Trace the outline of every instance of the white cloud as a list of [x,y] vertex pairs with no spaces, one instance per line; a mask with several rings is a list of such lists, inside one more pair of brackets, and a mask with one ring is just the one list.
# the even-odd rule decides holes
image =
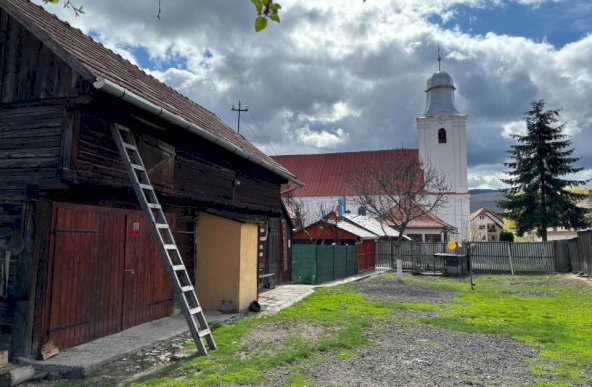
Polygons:
[[307,127],[296,129],[295,134],[296,139],[299,143],[317,148],[333,148],[346,142],[348,138],[348,135],[343,129],[339,128],[332,132],[324,130],[318,131],[313,130]]

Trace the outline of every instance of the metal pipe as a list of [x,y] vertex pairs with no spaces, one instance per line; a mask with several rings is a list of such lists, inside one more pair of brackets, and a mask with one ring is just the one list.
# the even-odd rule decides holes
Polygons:
[[208,131],[161,107],[110,81],[106,79],[98,78],[93,84],[96,89],[102,91],[163,119],[168,122],[173,124],[214,143],[239,156],[260,166],[286,179],[295,183],[300,187],[304,187],[304,183],[300,181],[293,175],[257,157],[246,152],[237,146],[226,141],[214,135]]

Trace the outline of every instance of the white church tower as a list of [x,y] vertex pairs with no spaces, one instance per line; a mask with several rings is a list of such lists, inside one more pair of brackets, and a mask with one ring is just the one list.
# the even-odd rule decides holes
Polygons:
[[457,228],[460,238],[467,238],[470,209],[467,179],[467,159],[466,126],[467,115],[461,113],[456,109],[454,97],[455,88],[452,77],[447,73],[440,70],[440,56],[438,56],[438,62],[439,71],[433,74],[427,81],[426,98],[426,107],[424,115],[417,118],[417,126],[419,133],[419,154],[423,163],[443,172],[446,176],[447,182],[450,188],[450,192],[447,196],[447,204],[436,213],[443,220]]

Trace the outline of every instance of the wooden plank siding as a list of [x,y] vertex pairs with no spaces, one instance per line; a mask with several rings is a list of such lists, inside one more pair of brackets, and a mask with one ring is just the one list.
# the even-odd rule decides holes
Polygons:
[[27,29],[4,11],[0,8],[0,29],[1,33],[0,40],[0,103],[37,100],[41,99],[77,96],[81,90],[93,87],[83,80],[75,71],[59,58]]
[[[234,155],[222,148],[188,132],[170,126],[153,118],[157,124],[165,130],[151,128],[133,118],[133,114],[110,117],[100,105],[82,107],[81,113],[79,133],[72,152],[73,164],[65,179],[72,183],[99,185],[108,187],[129,188],[129,180],[110,132],[109,123],[115,120],[130,128],[136,135],[140,151],[157,192],[173,199],[180,199],[192,201],[194,207],[202,209],[206,206],[223,209],[230,209],[247,214],[279,214],[281,204],[279,188],[283,180],[268,170]],[[117,101],[108,102],[116,105]]]
[[65,111],[63,103],[50,105],[28,104],[19,104],[8,107],[6,105],[0,106],[0,191],[8,188],[12,190],[23,190],[30,186],[43,186],[54,185],[59,182],[57,175],[58,169],[61,165],[62,143],[62,135]]

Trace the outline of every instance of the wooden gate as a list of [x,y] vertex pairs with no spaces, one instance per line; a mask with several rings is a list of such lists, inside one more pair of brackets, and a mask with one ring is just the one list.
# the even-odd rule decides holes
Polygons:
[[50,250],[45,306],[43,335],[46,342],[52,339],[58,347],[63,348],[74,346],[127,328],[148,321],[171,314],[173,305],[172,290],[163,265],[142,213],[135,211],[60,203],[54,203],[52,207]]
[[374,269],[375,265],[375,240],[365,240],[357,244],[358,264],[358,271],[360,272],[365,270]]

